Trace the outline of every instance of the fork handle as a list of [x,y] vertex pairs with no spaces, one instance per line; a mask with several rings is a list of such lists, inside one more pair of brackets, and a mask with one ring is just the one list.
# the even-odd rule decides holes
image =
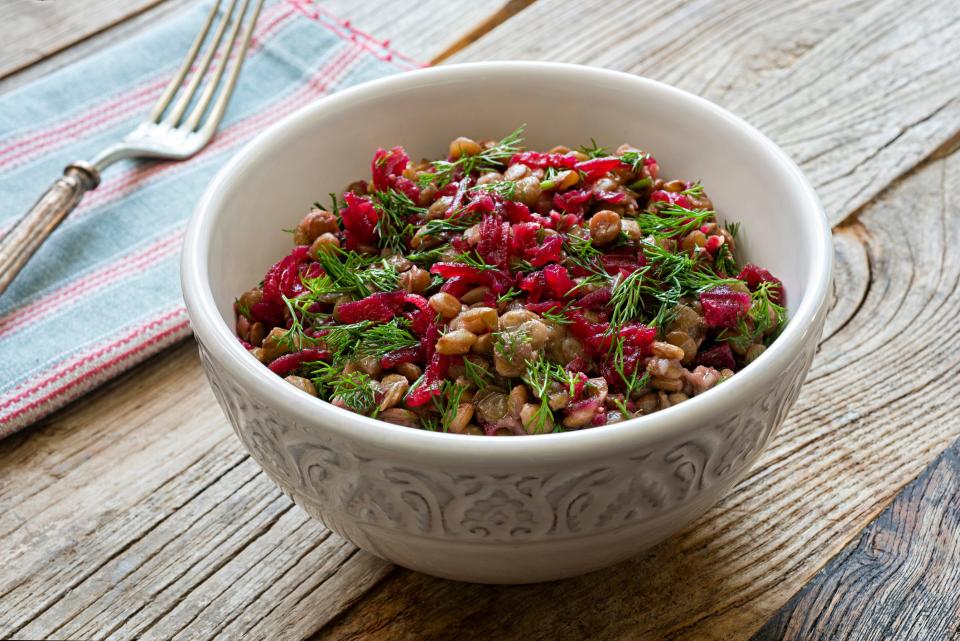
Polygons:
[[91,164],[82,161],[72,163],[65,168],[64,173],[0,241],[0,296],[4,292],[12,281],[44,242],[66,217],[79,203],[86,192],[95,188],[99,183],[100,178],[98,170]]

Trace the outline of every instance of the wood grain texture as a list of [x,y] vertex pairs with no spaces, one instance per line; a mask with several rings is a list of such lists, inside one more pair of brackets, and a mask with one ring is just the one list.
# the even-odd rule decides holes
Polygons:
[[673,0],[642,7],[628,0],[569,3],[562,0],[542,0],[451,60],[507,59],[545,59],[584,63],[618,69],[662,80],[715,101],[747,119],[784,147],[813,181],[834,223],[855,212],[899,176],[952,141],[960,120],[960,102],[954,81],[960,76],[960,14],[950,0],[922,0],[911,3],[908,11],[900,1],[863,2],[859,0],[796,2]]
[[4,35],[4,45],[0,50],[0,77],[6,76],[47,57],[131,17],[143,12],[165,0],[98,0],[94,3],[84,2],[38,2],[34,0],[9,0],[0,5],[0,21]]
[[960,365],[960,352],[950,348],[960,331],[952,321],[960,311],[960,257],[951,249],[960,239],[960,232],[950,221],[960,205],[960,153],[918,171],[863,212],[860,222],[837,230],[837,292],[824,341],[800,398],[783,429],[749,475],[735,490],[690,528],[645,555],[614,568],[569,581],[527,587],[498,587],[456,584],[405,571],[394,574],[335,625],[322,631],[317,639],[424,640],[455,637],[461,641],[503,638],[570,640],[589,634],[598,639],[745,640],[890,502],[897,492],[960,435],[960,425],[953,419],[960,410],[960,399],[948,389]]
[[190,341],[98,392],[56,420],[0,442],[0,468],[5,472],[0,494],[0,603],[0,638],[209,638],[216,635],[270,639],[283,629],[293,638],[304,637],[347,605],[388,570],[386,563],[362,554],[294,507],[247,456],[224,420],[197,365],[196,346]]
[[[29,62],[27,66],[15,69],[10,66],[5,73],[0,73],[0,94],[13,90],[105,48],[127,37],[191,4],[197,0],[162,0],[158,2],[149,2],[149,7],[136,12],[128,13],[125,17],[108,28],[94,29],[92,33],[79,40],[69,34],[58,33],[56,29],[39,28],[43,33],[24,32],[17,36],[22,39],[17,46],[23,49],[38,48],[40,40],[49,40],[57,36],[60,40],[48,46],[48,53]],[[34,12],[43,10],[54,3],[31,0],[16,0],[10,5],[4,5],[3,10],[12,14],[15,8],[21,5],[35,5]],[[88,18],[96,19],[97,0],[83,4],[75,2],[65,3],[78,7],[87,6]],[[54,21],[54,16],[38,19],[38,22]],[[0,33],[5,34],[6,23],[0,21]],[[115,3],[120,8],[127,6],[123,3]],[[129,3],[133,8],[139,3]]]
[[[48,420],[0,443],[0,638],[200,639],[204,638],[303,639],[359,597],[391,569],[386,563],[358,551],[301,512],[268,480],[246,454],[216,404],[199,367],[192,341],[156,358]],[[409,4],[402,19],[371,5],[337,0],[324,4],[332,11],[416,59],[430,60],[500,10],[505,2],[479,3],[436,0]],[[108,44],[115,29],[90,40]],[[137,19],[127,36],[150,23]],[[96,15],[96,2],[83,4]],[[0,38],[8,25],[0,21]]]
[[960,528],[960,442],[956,442],[898,496],[882,515],[867,528],[857,541],[842,552],[753,637],[753,641],[826,641],[836,639],[918,639],[943,640],[960,638],[960,545],[956,535]]

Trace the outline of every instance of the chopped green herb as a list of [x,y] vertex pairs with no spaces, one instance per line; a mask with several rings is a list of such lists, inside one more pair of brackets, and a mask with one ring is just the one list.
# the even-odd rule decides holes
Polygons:
[[777,284],[764,281],[751,295],[752,301],[750,310],[745,316],[739,319],[737,328],[733,330],[726,329],[721,332],[717,339],[729,343],[743,353],[753,344],[769,345],[779,334],[786,323],[786,309],[770,300],[770,290]]
[[656,238],[668,238],[685,235],[697,229],[714,217],[714,212],[710,210],[690,210],[675,204],[667,204],[655,213],[641,212],[635,218],[640,227],[642,234],[652,236]]
[[555,324],[568,324],[571,322],[564,312],[564,308],[555,307],[547,310],[541,313],[541,317]]
[[691,184],[689,187],[679,193],[687,196],[700,199],[704,194],[704,188],[699,180]]
[[494,169],[500,167],[516,153],[520,151],[520,145],[522,141],[522,134],[525,126],[521,126],[509,134],[490,148],[482,150],[479,154],[462,156],[454,161],[441,160],[432,162],[433,172],[421,174],[418,181],[422,188],[432,183],[438,187],[442,187],[451,182],[459,170],[464,175],[469,175],[479,169]]
[[436,262],[444,260],[444,256],[450,253],[452,249],[449,243],[445,243],[441,245],[427,250],[410,253],[405,257],[412,262],[419,265],[431,265]]
[[649,154],[639,151],[628,151],[620,155],[621,161],[630,165],[633,172],[638,173],[644,166],[645,161],[650,157]]
[[429,236],[436,236],[448,232],[462,233],[467,229],[480,222],[481,216],[478,212],[463,213],[458,211],[445,218],[439,218],[426,221],[420,228],[419,234]]
[[578,151],[585,154],[591,159],[596,158],[605,157],[609,155],[609,154],[606,148],[601,146],[591,137],[591,145],[589,146],[584,145],[579,147]]
[[439,431],[448,432],[451,424],[456,416],[460,406],[463,395],[467,390],[463,385],[447,380],[442,383],[440,394],[433,398],[434,407],[440,413],[439,427]]
[[426,212],[425,208],[419,207],[405,194],[393,189],[384,192],[378,191],[373,194],[371,199],[378,214],[378,220],[375,229],[380,240],[381,247],[385,247],[400,253],[407,249],[407,241],[412,232],[409,222],[412,216]]
[[464,358],[465,377],[476,386],[478,390],[482,390],[495,380],[494,374],[487,368],[478,362],[470,358]]
[[546,430],[547,426],[555,423],[553,413],[549,405],[549,393],[551,386],[555,383],[572,390],[575,380],[571,384],[569,374],[563,367],[541,356],[536,359],[526,361],[526,369],[521,378],[540,401],[540,405],[532,420],[534,433],[541,433]]
[[518,351],[524,344],[529,343],[530,338],[526,330],[519,328],[496,332],[494,335],[495,339],[495,351],[506,360],[511,361],[514,359]]
[[481,191],[494,194],[505,200],[512,200],[516,199],[517,182],[504,180],[498,182],[488,183],[471,188],[472,191]]
[[480,271],[491,270],[497,270],[498,267],[486,263],[476,250],[472,250],[458,254],[452,258],[448,262],[461,263]]
[[522,294],[522,292],[514,287],[510,287],[507,292],[500,296],[497,301],[498,305],[499,305],[514,299]]
[[249,305],[242,302],[239,298],[235,298],[234,305],[237,313],[249,319],[251,318],[251,311]]
[[584,269],[606,280],[609,280],[609,276],[599,260],[604,253],[592,245],[592,241],[588,238],[585,238],[571,234],[567,236],[563,246],[569,260]]

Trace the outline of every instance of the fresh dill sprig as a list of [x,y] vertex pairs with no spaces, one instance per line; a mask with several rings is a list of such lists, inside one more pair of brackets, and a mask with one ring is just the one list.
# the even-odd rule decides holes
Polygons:
[[[728,243],[725,243],[721,245],[714,258],[714,264],[716,271],[722,274],[731,275],[737,274],[740,270],[735,256]],[[724,224],[724,227],[731,237],[736,241],[740,231],[740,222],[730,222]]]
[[496,332],[494,335],[495,341],[495,351],[506,360],[511,361],[515,358],[518,350],[525,344],[530,342],[530,337],[526,330],[521,328],[514,329]]
[[728,245],[724,243],[718,249],[714,257],[714,269],[720,274],[730,275],[731,274],[737,274],[739,270],[734,256]]
[[695,198],[701,198],[704,194],[704,188],[700,181],[698,180],[682,191],[680,193],[687,196]]
[[437,236],[444,233],[449,232],[461,233],[470,227],[480,222],[482,216],[477,212],[464,213],[459,211],[446,218],[439,218],[430,220],[421,225],[419,233],[425,236]]
[[441,431],[442,427],[437,417],[433,414],[423,414],[420,418],[421,427],[425,430],[435,432]]
[[494,270],[499,269],[497,267],[486,263],[476,250],[465,251],[451,258],[448,262],[460,263],[471,267],[479,271]]
[[[345,373],[341,372],[339,377],[333,379],[330,385],[330,396],[331,400],[338,399],[345,406],[359,413],[367,413],[376,408],[376,390],[374,381],[366,374],[359,371]],[[375,411],[370,416],[376,417]]]
[[446,380],[441,384],[440,394],[433,397],[434,408],[440,413],[439,427],[439,431],[448,432],[451,424],[458,412],[461,399],[468,388],[452,381]]
[[599,145],[592,137],[590,146],[582,145],[577,150],[585,154],[591,159],[609,156],[608,150],[604,147]]
[[572,235],[568,235],[563,244],[563,248],[566,253],[569,260],[584,269],[607,280],[609,276],[599,260],[604,255],[600,250],[593,246],[592,241],[588,238]]
[[685,235],[700,227],[714,217],[715,213],[709,210],[690,210],[675,204],[668,204],[659,209],[656,213],[644,212],[639,213],[635,218],[640,228],[642,234],[654,236],[656,238],[665,238]]
[[499,297],[497,301],[498,305],[502,304],[511,300],[521,295],[522,293],[521,291],[511,286],[504,294]]
[[313,204],[314,208],[320,209],[324,211],[328,211],[339,215],[340,210],[345,206],[340,201],[335,193],[329,193],[328,195],[331,201],[331,205],[329,209],[320,203],[316,201]]
[[510,264],[513,271],[524,273],[530,273],[538,270],[528,260],[522,259],[520,260],[516,260]]
[[547,167],[543,178],[541,182],[541,188],[545,190],[553,188],[557,177],[561,172],[567,170],[562,170],[552,166],[551,167]]
[[693,297],[706,290],[725,284],[732,284],[736,280],[719,275],[708,266],[700,263],[694,258],[682,252],[674,253],[654,243],[644,242],[642,248],[647,264],[615,284],[611,293],[610,308],[611,329],[620,327],[626,322],[640,318],[649,312],[648,305],[657,304],[656,311],[646,325],[662,330],[672,319],[675,307],[686,297]]
[[351,324],[337,325],[322,328],[328,331],[320,339],[332,353],[332,362],[343,363],[350,359],[357,350],[363,338],[364,332],[373,325],[372,321],[363,321]]
[[517,191],[517,181],[502,180],[504,181],[483,184],[472,187],[469,191],[480,191],[496,195],[505,200],[515,200]]
[[235,308],[237,313],[249,319],[251,318],[251,311],[250,306],[246,304],[241,302],[239,298],[235,298],[234,303]]
[[409,320],[396,318],[386,323],[378,324],[371,321],[361,321],[357,323],[324,327],[329,331],[319,339],[332,351],[332,361],[343,363],[349,360],[369,356],[380,357],[394,350],[417,346],[418,341],[409,328]]
[[405,194],[392,188],[386,191],[376,191],[372,196],[372,201],[378,213],[378,221],[375,228],[380,240],[380,245],[398,252],[406,251],[410,227],[408,222],[413,215],[421,214],[426,211],[425,208],[419,207]]
[[551,386],[556,383],[565,387],[575,385],[569,381],[569,373],[561,366],[548,360],[541,355],[535,359],[526,361],[526,368],[521,377],[536,397],[540,399],[540,405],[532,421],[534,428],[534,433],[542,433],[547,426],[555,423],[553,413],[549,405],[549,393]]
[[314,345],[317,341],[306,335],[301,319],[302,311],[297,308],[293,301],[297,299],[291,299],[284,295],[280,295],[292,319],[291,327],[279,338],[278,343],[291,351]]
[[335,248],[334,251],[317,253],[317,259],[325,273],[317,278],[302,278],[303,283],[314,297],[332,294],[354,293],[365,297],[376,291],[394,291],[399,285],[399,274],[394,266],[384,259],[364,256],[355,252]]
[[628,375],[626,373],[626,362],[624,351],[623,338],[618,335],[613,338],[611,345],[612,349],[611,361],[615,370],[623,382],[625,387],[625,397],[628,398],[635,392],[646,386],[651,376],[645,371],[640,375],[640,368],[635,367],[632,373]]
[[433,171],[421,174],[418,179],[421,188],[433,183],[440,188],[451,182],[459,172],[466,176],[479,169],[495,169],[506,163],[515,153],[519,152],[525,125],[521,125],[494,145],[474,155],[464,155],[454,161],[441,160],[431,163]]
[[360,371],[344,372],[341,364],[322,361],[314,361],[301,366],[305,375],[309,378],[316,388],[320,396],[331,399],[336,398],[345,406],[356,412],[365,413],[375,410],[376,402],[376,393],[375,382],[366,374]]
[[411,253],[406,255],[406,258],[417,265],[431,265],[436,262],[441,261],[445,256],[451,252],[451,247],[448,242],[443,244],[429,249]]
[[360,341],[357,345],[354,355],[358,357],[370,356],[379,357],[396,350],[415,347],[420,343],[409,329],[409,320],[396,318],[386,323],[373,325],[363,331]]
[[630,165],[633,172],[636,173],[640,171],[644,166],[644,162],[651,156],[643,151],[627,151],[619,156],[621,161]]
[[546,401],[551,384],[556,382],[566,386],[567,380],[567,372],[562,366],[540,355],[538,358],[526,360],[526,368],[521,378],[529,387],[536,397]]
[[736,241],[740,233],[741,222],[729,222],[724,225],[725,228]]
[[643,285],[643,281],[646,271],[642,268],[631,273],[620,281],[613,287],[609,303],[610,313],[610,326],[620,328],[627,322],[640,316],[644,309],[644,301],[643,297],[647,290]]
[[751,295],[752,300],[750,309],[747,314],[739,319],[736,330],[725,329],[721,332],[717,339],[729,343],[737,348],[740,352],[744,352],[754,343],[769,345],[779,334],[786,323],[786,309],[770,300],[771,289],[778,286],[776,283],[762,282]]
[[478,390],[482,390],[494,381],[494,374],[483,365],[469,358],[465,358],[463,362],[465,370],[465,377],[476,386]]
[[564,308],[560,307],[553,307],[541,313],[541,317],[553,323],[562,325],[571,323],[571,321],[564,312]]

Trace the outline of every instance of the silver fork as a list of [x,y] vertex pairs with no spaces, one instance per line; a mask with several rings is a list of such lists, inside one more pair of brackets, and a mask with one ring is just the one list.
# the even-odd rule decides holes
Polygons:
[[[106,148],[89,161],[76,161],[66,166],[64,173],[0,241],[0,293],[1,295],[42,244],[82,199],[85,193],[98,187],[103,170],[120,159],[143,157],[183,160],[196,154],[211,140],[224,114],[235,87],[253,31],[264,0],[253,0],[253,7],[247,16],[250,0],[230,0],[208,44],[204,47],[223,0],[216,0],[200,32],[190,48],[184,61],[147,118],[120,142]],[[204,52],[187,86],[181,87],[203,48]],[[238,40],[240,42],[232,68],[224,81],[225,71]],[[221,47],[224,36],[232,23],[226,44]],[[211,70],[217,50],[221,56]],[[201,91],[201,83],[209,75],[208,79]]]

